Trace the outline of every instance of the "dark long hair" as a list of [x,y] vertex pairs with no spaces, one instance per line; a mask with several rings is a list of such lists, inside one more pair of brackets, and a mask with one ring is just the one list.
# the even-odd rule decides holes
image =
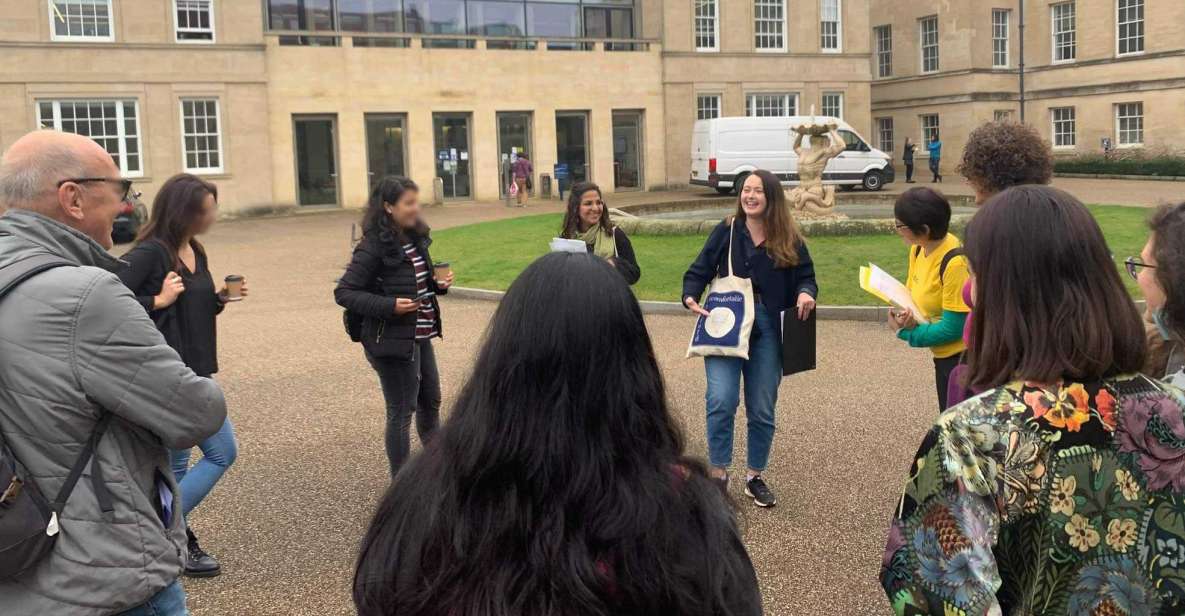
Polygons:
[[[405,237],[405,230],[395,228],[385,207],[386,204],[395,205],[407,191],[419,191],[418,185],[409,178],[398,176],[385,176],[377,182],[372,190],[361,222],[363,234],[375,237],[383,237],[387,239]],[[427,236],[427,227],[421,222],[415,231],[422,235]]]
[[1150,221],[1153,237],[1153,255],[1157,265],[1154,271],[1157,281],[1165,293],[1166,301],[1163,309],[1167,328],[1179,340],[1185,340],[1185,203],[1173,205],[1165,205],[1159,208]]
[[724,593],[757,595],[756,581],[724,495],[708,479],[703,465],[684,456],[684,440],[668,410],[663,382],[638,303],[623,280],[610,265],[589,255],[555,253],[538,259],[512,284],[493,317],[475,365],[444,427],[397,476],[382,500],[364,540],[354,581],[354,600],[361,616],[584,616],[618,614],[724,615],[751,613],[761,607]]
[[[570,189],[561,235],[562,238],[574,239],[580,234],[579,227],[580,222],[579,211],[582,194],[591,191],[596,191],[600,199],[604,200],[602,192],[598,185],[592,182],[580,182]],[[613,227],[611,222],[607,205],[603,209],[599,223],[600,227],[607,233],[612,231]]]
[[1099,225],[1085,206],[1072,196],[1052,187],[1031,185],[1011,188],[990,199],[970,222],[965,251],[976,278],[976,303],[970,342],[968,383],[979,388],[994,388],[1016,379],[1052,384],[1060,379],[1091,381],[1118,374],[1140,371],[1146,351],[1142,319],[1122,282]]
[[[763,217],[766,238],[765,245],[767,253],[779,269],[797,266],[799,261],[798,250],[805,241],[790,211],[784,189],[776,175],[766,170],[757,170],[751,173],[762,180],[763,189],[767,205]],[[743,186],[737,186],[738,195],[735,219],[743,221],[747,218],[742,205],[743,195]]]
[[217,187],[212,183],[190,174],[177,174],[165,181],[155,196],[150,217],[137,236],[136,244],[148,241],[158,241],[167,248],[171,256],[175,267],[179,266],[179,252],[186,237],[189,237],[195,251],[204,254],[204,248],[193,236],[194,227],[203,214],[202,208],[207,195],[212,195],[217,200]]

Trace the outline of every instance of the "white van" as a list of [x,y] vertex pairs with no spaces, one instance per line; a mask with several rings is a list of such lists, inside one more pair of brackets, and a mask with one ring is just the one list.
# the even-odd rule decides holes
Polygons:
[[[805,123],[835,123],[847,146],[846,151],[828,163],[824,176],[825,184],[853,187],[862,186],[867,190],[879,190],[896,179],[891,155],[871,147],[849,124],[837,118],[801,116],[789,117],[732,117],[697,121],[693,129],[690,184],[714,188],[722,194],[728,194],[744,183],[746,177],[754,170],[765,169],[775,173],[786,186],[798,184],[797,157],[793,150],[794,133],[792,128]],[[809,148],[808,139],[802,145]]]

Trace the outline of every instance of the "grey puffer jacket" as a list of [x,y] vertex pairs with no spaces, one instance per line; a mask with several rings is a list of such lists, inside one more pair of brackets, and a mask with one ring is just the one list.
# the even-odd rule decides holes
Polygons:
[[[189,448],[220,428],[226,413],[224,397],[216,382],[196,376],[167,344],[141,306],[113,272],[121,263],[84,234],[33,212],[10,210],[0,218],[0,266],[35,253],[51,253],[81,266],[56,268],[33,277],[0,300],[0,433],[46,494],[55,496],[101,414],[89,397],[115,415],[95,454],[114,504],[113,518],[104,519],[92,487],[89,465],[60,516],[60,534],[52,554],[17,579],[0,583],[0,614],[104,616],[139,606],[179,577],[185,540],[178,488],[171,472],[166,448]],[[158,477],[173,492],[173,522],[166,528],[158,511]]]

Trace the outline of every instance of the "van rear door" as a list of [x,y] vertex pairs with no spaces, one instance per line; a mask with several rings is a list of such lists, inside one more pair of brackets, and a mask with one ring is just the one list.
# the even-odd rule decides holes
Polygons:
[[711,150],[711,120],[700,120],[695,123],[693,130],[691,149],[691,159],[690,184],[694,185],[709,186],[709,175],[711,171],[709,167],[709,161],[712,155]]

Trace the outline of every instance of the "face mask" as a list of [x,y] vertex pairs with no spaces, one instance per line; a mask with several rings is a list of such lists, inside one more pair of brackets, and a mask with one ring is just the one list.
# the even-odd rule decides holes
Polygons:
[[1164,310],[1157,310],[1152,312],[1151,319],[1156,326],[1164,340],[1168,341],[1172,339],[1171,333],[1164,320]]

